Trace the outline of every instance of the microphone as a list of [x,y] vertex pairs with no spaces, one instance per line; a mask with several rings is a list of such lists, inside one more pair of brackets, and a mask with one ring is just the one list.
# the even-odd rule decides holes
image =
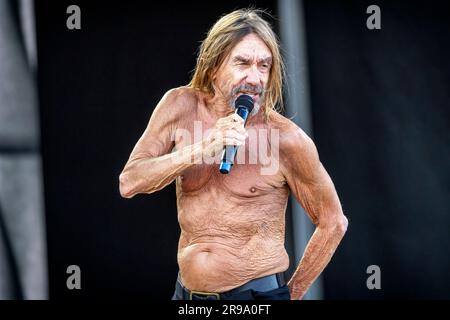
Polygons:
[[[235,103],[235,113],[244,119],[244,127],[246,123],[248,116],[251,112],[253,110],[254,104],[253,98],[245,94],[238,97]],[[221,162],[219,167],[219,171],[223,174],[228,174],[231,170],[232,164],[233,166],[235,156],[237,152],[238,146],[232,145],[226,145],[224,149]]]

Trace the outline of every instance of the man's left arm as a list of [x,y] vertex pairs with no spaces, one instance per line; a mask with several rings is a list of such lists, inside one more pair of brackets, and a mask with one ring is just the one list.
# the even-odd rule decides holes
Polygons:
[[327,172],[320,162],[317,150],[313,141],[298,127],[294,132],[290,133],[281,146],[281,151],[284,155],[283,168],[286,180],[292,193],[302,206],[311,220],[316,226],[315,231],[309,241],[302,258],[297,268],[288,283],[292,300],[302,299],[307,290],[327,266],[347,229],[348,222],[343,213],[341,205],[333,183]]

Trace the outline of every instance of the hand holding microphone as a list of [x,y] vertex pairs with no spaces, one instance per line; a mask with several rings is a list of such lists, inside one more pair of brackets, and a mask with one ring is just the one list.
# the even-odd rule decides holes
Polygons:
[[240,95],[235,103],[235,113],[223,118],[220,118],[216,123],[213,129],[203,143],[203,154],[207,157],[211,157],[221,152],[222,152],[221,163],[219,170],[223,173],[229,173],[229,172],[234,161],[238,146],[243,145],[246,138],[246,133],[244,127],[248,116],[253,108],[253,99],[247,95]]
[[[239,145],[231,144],[227,143],[224,148],[222,156],[222,160],[219,167],[219,171],[223,174],[227,174],[231,171],[234,161]],[[249,115],[253,109],[254,103],[253,99],[247,95],[242,95],[237,98],[235,105],[235,113],[244,121],[243,126],[245,126],[247,119]]]

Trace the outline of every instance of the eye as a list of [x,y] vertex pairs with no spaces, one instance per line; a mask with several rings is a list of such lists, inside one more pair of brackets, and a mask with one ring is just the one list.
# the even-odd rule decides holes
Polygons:
[[268,71],[270,67],[270,64],[266,63],[264,63],[260,65],[261,70],[266,71]]

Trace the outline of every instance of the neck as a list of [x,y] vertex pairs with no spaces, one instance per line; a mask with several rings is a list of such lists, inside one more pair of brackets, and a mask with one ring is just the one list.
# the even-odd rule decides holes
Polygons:
[[234,112],[234,108],[233,108],[229,105],[227,100],[222,96],[221,95],[216,93],[215,95],[206,99],[206,103],[208,108],[216,117],[221,118],[227,116],[232,113]]
[[261,107],[256,114],[250,114],[247,120],[247,121],[246,125],[248,126],[253,125],[257,125],[256,124],[264,122],[263,111]]

